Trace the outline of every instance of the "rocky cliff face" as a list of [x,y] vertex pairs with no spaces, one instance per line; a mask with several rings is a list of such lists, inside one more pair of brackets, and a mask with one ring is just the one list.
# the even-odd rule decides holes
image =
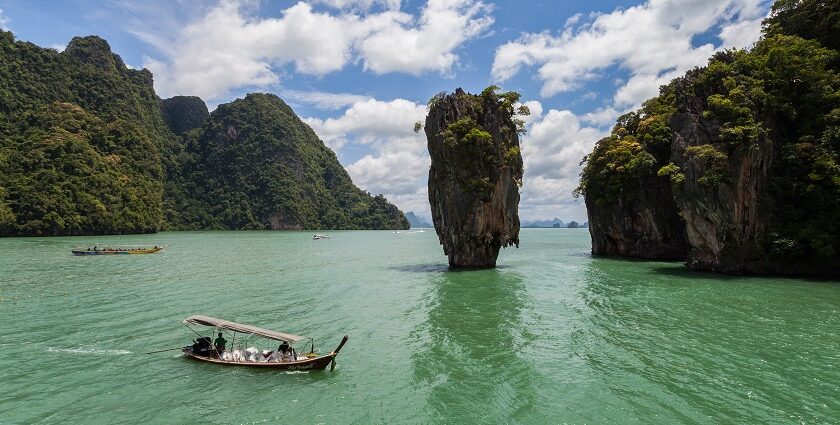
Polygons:
[[670,186],[666,179],[661,179],[654,176],[648,176],[639,182],[639,185],[632,188],[636,196],[633,200],[616,199],[614,204],[606,208],[596,205],[596,201],[590,197],[586,199],[593,254],[604,256],[620,256],[644,259],[679,260],[684,259],[687,251],[685,227],[677,213]]
[[428,146],[432,161],[428,186],[434,226],[452,267],[475,268],[495,267],[500,248],[519,244],[518,191],[523,174],[518,135],[519,124],[515,121],[513,104],[519,99],[516,93],[497,94],[492,86],[480,95],[469,94],[460,89],[449,95],[439,95],[433,98],[425,124]]
[[[794,24],[778,20],[789,14],[794,21],[803,16],[821,16],[817,9],[829,8],[840,14],[840,5],[817,2],[779,2],[762,38],[751,51],[724,51],[712,57],[707,67],[696,69],[662,87],[660,95],[646,102],[640,110],[621,116],[610,136],[598,142],[592,154],[587,157],[579,190],[586,198],[594,253],[655,259],[684,259],[689,268],[731,273],[810,275],[828,277],[840,277],[840,96],[839,52],[819,44],[827,39],[805,20]],[[803,31],[787,33],[790,28]]]
[[668,120],[673,133],[670,162],[679,166],[685,176],[682,182],[674,185],[674,200],[684,225],[689,249],[687,263],[690,268],[726,272],[761,273],[771,269],[766,251],[759,243],[766,233],[771,215],[765,210],[770,201],[767,191],[769,172],[774,155],[773,145],[763,134],[752,141],[750,149],[738,149],[723,139],[721,122],[705,113],[709,107],[705,99],[715,94],[706,92],[695,83],[699,73],[694,72],[675,82],[677,111]]

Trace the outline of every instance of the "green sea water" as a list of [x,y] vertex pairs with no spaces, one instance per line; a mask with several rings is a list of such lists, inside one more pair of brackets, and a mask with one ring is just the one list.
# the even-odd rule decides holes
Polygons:
[[[331,232],[331,240],[313,241],[307,232],[205,232],[86,238],[0,238],[0,423],[168,424],[509,423],[840,423],[840,283],[778,278],[744,278],[689,272],[679,263],[641,262],[591,258],[586,230],[523,229],[520,248],[503,250],[497,270],[450,272],[434,233]],[[290,373],[217,366],[183,359],[178,353],[142,354],[186,344],[195,336],[180,323],[186,316],[199,313],[314,337],[318,349],[330,352],[345,333],[350,336],[333,372]],[[167,250],[156,255],[73,257],[70,248],[95,242],[168,244]]]

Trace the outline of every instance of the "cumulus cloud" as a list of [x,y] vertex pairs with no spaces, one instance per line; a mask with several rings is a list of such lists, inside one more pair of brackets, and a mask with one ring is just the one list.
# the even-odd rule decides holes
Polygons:
[[366,99],[355,103],[338,117],[322,119],[316,118],[303,118],[323,140],[336,150],[340,149],[351,136],[356,143],[374,145],[380,147],[388,145],[391,140],[401,140],[405,138],[415,139],[420,136],[413,132],[413,122],[424,120],[426,107],[404,99],[397,99],[387,102],[374,99]]
[[[311,118],[305,119],[320,137],[336,150],[348,144],[366,146],[370,153],[345,166],[356,184],[374,194],[382,193],[392,202],[405,211],[414,211],[429,217],[427,178],[430,163],[424,133],[415,134],[412,130],[413,122],[425,120],[426,106],[402,99],[389,101],[368,99],[354,104],[338,116],[325,119]],[[582,201],[572,198],[572,191],[577,187],[581,158],[592,150],[595,142],[606,134],[604,130],[584,125],[578,117],[570,111],[551,109],[545,112],[541,102],[532,100],[521,103],[529,107],[531,115],[525,118],[528,131],[521,141],[525,171],[520,209],[523,220],[561,216],[565,219],[585,220],[585,211]]]
[[338,150],[348,143],[368,146],[370,153],[345,167],[356,185],[375,194],[382,194],[406,211],[413,210],[420,212],[428,211],[428,203],[424,187],[430,161],[426,149],[426,140],[422,132],[418,134],[413,132],[413,122],[425,120],[426,106],[402,99],[387,101],[368,99],[357,102],[337,117],[324,119],[312,118],[304,119],[323,140],[333,149]]
[[9,31],[10,29],[8,25],[10,21],[4,14],[3,10],[1,8],[0,10],[0,30],[2,30]]
[[737,48],[750,47],[758,41],[761,35],[762,23],[765,17],[761,17],[750,20],[745,20],[733,23],[722,27],[719,36],[723,43],[721,47],[730,48]]
[[546,218],[562,215],[566,219],[574,219],[579,220],[585,218],[585,209],[581,201],[573,198],[572,193],[578,184],[581,159],[592,150],[595,142],[606,135],[606,131],[593,127],[584,126],[579,118],[572,111],[552,109],[529,124],[527,133],[521,140],[525,173],[521,194],[520,213],[525,219]]
[[401,25],[390,25],[362,40],[359,48],[364,61],[364,68],[379,74],[400,71],[416,75],[429,70],[444,73],[448,72],[456,61],[455,48],[466,41],[479,35],[493,23],[493,19],[489,14],[491,8],[483,3],[470,0],[429,0],[423,11],[418,24],[413,26]]
[[[703,65],[711,54],[723,47],[746,47],[738,44],[754,41],[756,24],[764,13],[762,0],[650,0],[643,4],[607,14],[597,14],[588,22],[579,23],[579,17],[571,17],[561,34],[555,35],[548,32],[524,34],[517,40],[506,43],[497,49],[491,74],[497,79],[505,80],[519,73],[523,67],[538,66],[537,74],[543,83],[541,94],[546,97],[577,89],[586,81],[599,78],[607,68],[617,66],[630,72],[630,78],[619,89],[613,100],[617,106],[636,105],[646,98],[657,93],[658,85],[696,66]],[[709,43],[698,46],[692,44],[692,39],[718,27],[724,28],[720,34],[723,44],[719,47]]]
[[[253,7],[245,0],[222,0],[219,4],[171,35],[152,33],[139,29],[133,31],[138,37],[154,46],[163,54],[163,58],[147,57],[143,64],[155,73],[157,91],[164,97],[179,94],[197,95],[210,100],[221,97],[238,88],[271,86],[280,83],[283,66],[291,66],[299,73],[319,76],[340,70],[350,63],[360,62],[365,69],[376,73],[403,72],[416,75],[426,72],[449,73],[458,60],[456,51],[463,43],[481,34],[493,21],[489,7],[477,0],[431,0],[422,8],[420,18],[391,8],[374,14],[343,10],[337,13],[315,11],[310,3],[300,2],[282,11],[279,18],[264,18],[255,16]],[[358,4],[367,2],[330,1],[335,6]]]

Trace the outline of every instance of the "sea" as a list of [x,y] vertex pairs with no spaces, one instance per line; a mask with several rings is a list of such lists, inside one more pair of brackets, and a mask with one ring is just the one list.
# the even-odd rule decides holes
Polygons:
[[[522,229],[520,246],[502,250],[495,270],[450,271],[434,230],[418,231],[330,231],[330,239],[312,240],[313,232],[169,232],[150,235],[0,239],[0,424],[607,424],[813,424],[840,423],[840,282],[775,277],[740,277],[690,271],[681,263],[592,258],[587,229]],[[184,326],[181,321],[195,313],[312,337],[316,351],[330,352],[346,334],[349,338],[332,371],[288,372],[214,365],[183,358],[178,351],[145,353],[184,346],[210,330]],[[71,248],[99,244],[147,244],[168,246],[156,255],[72,256]],[[270,350],[274,344],[240,338],[235,342]]]

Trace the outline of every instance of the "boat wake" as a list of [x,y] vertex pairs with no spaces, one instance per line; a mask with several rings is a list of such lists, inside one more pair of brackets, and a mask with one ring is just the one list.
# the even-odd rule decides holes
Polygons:
[[131,354],[131,352],[127,350],[110,350],[106,349],[86,348],[82,347],[76,348],[66,348],[48,347],[47,350],[49,352],[56,352],[76,354],[95,355],[124,355]]

